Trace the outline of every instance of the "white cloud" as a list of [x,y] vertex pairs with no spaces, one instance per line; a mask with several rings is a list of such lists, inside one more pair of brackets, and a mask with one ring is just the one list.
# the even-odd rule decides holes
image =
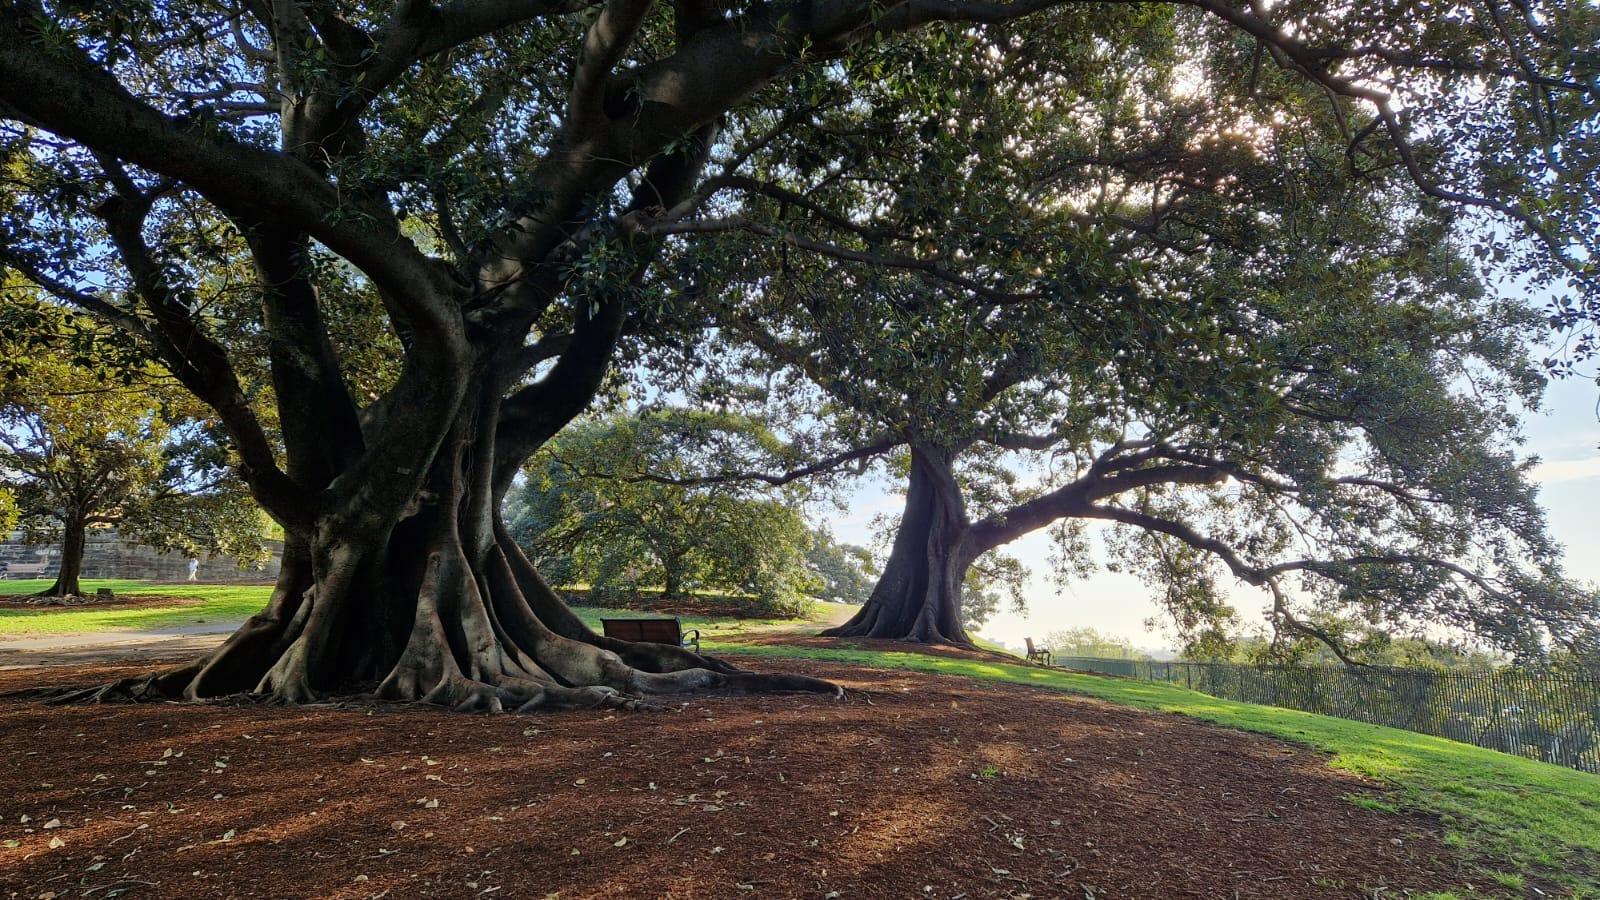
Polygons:
[[1550,461],[1542,462],[1532,470],[1532,479],[1545,485],[1581,479],[1600,477],[1600,456],[1588,458]]

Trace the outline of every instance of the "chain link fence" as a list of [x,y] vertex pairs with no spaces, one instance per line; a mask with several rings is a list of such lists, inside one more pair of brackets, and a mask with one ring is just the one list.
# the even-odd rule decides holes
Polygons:
[[1259,666],[1236,664],[1056,656],[1055,666],[1174,684],[1215,696],[1329,715],[1449,738],[1482,747],[1600,774],[1600,677],[1507,668],[1491,671],[1461,672],[1386,667],[1302,666]]

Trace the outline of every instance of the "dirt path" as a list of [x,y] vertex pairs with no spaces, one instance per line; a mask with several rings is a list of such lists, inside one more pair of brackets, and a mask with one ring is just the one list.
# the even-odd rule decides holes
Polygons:
[[[954,678],[762,659],[759,666],[838,678],[850,691],[843,702],[797,697],[698,697],[658,712],[476,717],[410,709],[160,705],[60,708],[0,700],[0,892],[25,897],[198,897],[669,897],[680,898],[1231,897],[1276,898],[1402,896],[1407,888],[1444,889],[1460,883],[1449,853],[1432,838],[1430,822],[1361,809],[1344,798],[1375,788],[1332,771],[1313,753],[1265,738],[1050,692]],[[133,669],[0,671],[0,688],[101,679]]]
[[217,645],[237,628],[243,620],[208,620],[202,624],[153,629],[115,629],[93,632],[65,633],[30,636],[8,636],[0,640],[0,670],[40,666],[67,666],[146,661],[199,654]]

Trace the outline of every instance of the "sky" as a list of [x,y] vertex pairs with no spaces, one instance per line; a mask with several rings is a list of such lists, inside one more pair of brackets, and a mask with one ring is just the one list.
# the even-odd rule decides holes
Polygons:
[[[1534,472],[1552,536],[1565,547],[1565,566],[1570,577],[1600,583],[1600,422],[1597,417],[1600,387],[1586,377],[1553,381],[1546,390],[1544,408],[1524,417],[1524,453],[1542,459]],[[1025,613],[1012,612],[1008,603],[976,632],[982,637],[1013,647],[1022,647],[1024,637],[1040,638],[1065,628],[1086,626],[1129,640],[1148,651],[1173,648],[1174,640],[1148,587],[1134,576],[1101,572],[1059,590],[1049,576],[1050,541],[1043,530],[1009,545],[1005,550],[1020,559],[1032,572]],[[897,518],[903,505],[903,486],[878,478],[862,481],[848,498],[846,511],[828,510],[824,516],[838,540],[872,546],[872,519],[881,514]],[[1243,620],[1266,604],[1267,597],[1243,586],[1232,595]],[[1145,627],[1154,618],[1156,628]]]

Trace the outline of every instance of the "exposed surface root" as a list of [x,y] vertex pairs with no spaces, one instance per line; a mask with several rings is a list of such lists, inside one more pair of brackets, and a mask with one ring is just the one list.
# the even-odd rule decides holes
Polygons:
[[649,673],[666,673],[695,668],[705,669],[728,675],[742,674],[746,671],[723,660],[666,644],[638,643],[600,636],[595,642],[597,646],[615,653],[630,667]]
[[125,678],[102,685],[64,690],[42,691],[36,695],[52,706],[82,703],[135,702],[165,699],[160,692],[152,688],[153,678]]

